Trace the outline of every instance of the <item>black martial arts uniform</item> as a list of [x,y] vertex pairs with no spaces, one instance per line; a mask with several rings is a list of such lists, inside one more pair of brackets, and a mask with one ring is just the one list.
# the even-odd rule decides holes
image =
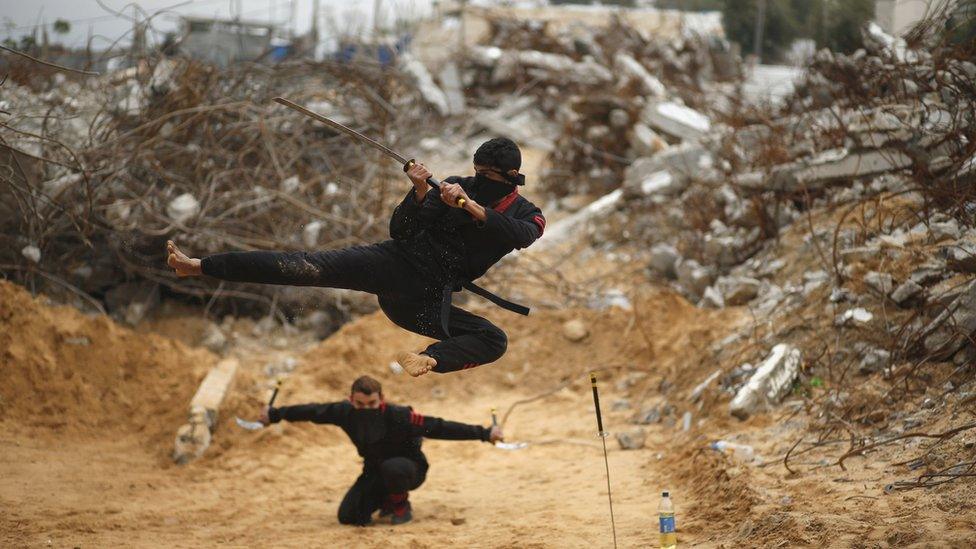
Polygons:
[[314,423],[339,425],[349,437],[364,460],[363,471],[344,497],[338,509],[338,521],[343,524],[364,525],[370,523],[372,513],[380,508],[406,503],[408,492],[420,486],[424,481],[429,465],[421,450],[422,438],[490,441],[490,429],[422,415],[408,407],[382,403],[379,408],[358,410],[348,401],[331,403],[298,405],[269,409],[269,418],[272,424],[282,420],[293,421],[310,421]]
[[495,361],[503,355],[507,346],[507,335],[488,320],[451,305],[451,293],[466,288],[512,310],[520,308],[471,284],[499,260],[514,249],[527,247],[542,235],[546,223],[541,210],[519,194],[517,188],[504,197],[490,196],[499,188],[478,177],[452,178],[445,182],[461,184],[470,198],[486,207],[486,222],[477,222],[468,212],[443,204],[437,188],[431,188],[419,204],[412,189],[395,210],[390,223],[391,240],[371,245],[318,252],[234,252],[203,257],[201,266],[203,274],[229,281],[330,287],[364,291],[377,295],[380,307],[395,324],[410,331],[439,340],[423,351],[437,361],[435,372],[444,373],[473,367]]

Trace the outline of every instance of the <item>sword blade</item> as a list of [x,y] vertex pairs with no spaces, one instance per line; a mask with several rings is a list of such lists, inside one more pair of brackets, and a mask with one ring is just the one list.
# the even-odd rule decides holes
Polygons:
[[334,121],[320,114],[310,110],[287,99],[280,97],[275,97],[274,101],[321,122],[336,130],[356,139],[390,156],[395,159],[403,165],[407,164],[408,160],[398,153],[376,141],[344,125]]

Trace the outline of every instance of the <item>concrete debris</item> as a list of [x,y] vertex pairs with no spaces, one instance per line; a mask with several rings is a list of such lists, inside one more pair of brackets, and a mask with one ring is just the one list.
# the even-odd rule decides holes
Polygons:
[[201,383],[190,403],[188,422],[177,430],[173,459],[179,464],[185,464],[201,456],[210,445],[213,430],[217,424],[219,409],[232,386],[239,364],[236,359],[224,359],[211,369]]
[[660,99],[667,97],[667,91],[663,83],[639,63],[636,59],[624,52],[619,52],[614,59],[617,72],[638,83],[641,91],[645,95]]
[[200,212],[200,205],[198,201],[192,194],[184,193],[172,200],[167,207],[167,215],[177,223],[184,224]]
[[859,365],[859,372],[862,374],[868,374],[882,371],[889,366],[891,355],[889,351],[873,348],[868,348],[862,352],[862,358]]
[[858,307],[858,308],[849,309],[838,315],[835,319],[835,325],[840,326],[848,326],[869,323],[873,318],[873,314],[863,308]]
[[680,255],[675,247],[665,243],[660,243],[653,245],[650,251],[650,268],[655,272],[670,279],[675,279],[677,275],[675,267],[680,258]]
[[21,251],[21,255],[27,259],[31,262],[36,264],[40,262],[41,256],[41,250],[37,246],[33,245],[29,245],[24,247]]
[[638,157],[651,156],[660,152],[668,147],[667,142],[662,138],[647,125],[639,122],[633,126],[630,139],[630,144],[633,154]]
[[925,328],[922,333],[929,334],[924,341],[924,347],[930,359],[938,360],[950,357],[954,354],[964,345],[972,341],[973,332],[976,331],[976,282],[970,282],[964,288],[960,290],[957,297],[934,319]]
[[756,370],[749,380],[738,392],[730,404],[730,413],[740,419],[745,419],[757,412],[770,409],[776,404],[791,390],[793,382],[799,373],[801,364],[801,351],[786,344],[778,344],[771,350],[770,354]]
[[678,281],[687,292],[696,299],[700,298],[714,279],[714,270],[703,266],[693,259],[682,259],[676,265],[676,270]]
[[909,306],[918,299],[924,296],[924,288],[913,280],[909,279],[896,288],[891,294],[891,299],[900,306],[905,307]]
[[699,400],[706,389],[721,375],[722,371],[720,370],[716,370],[703,381],[693,389],[689,395],[688,400],[694,403]]
[[947,266],[954,271],[959,272],[972,273],[976,273],[976,242],[965,240],[942,249],[942,253],[945,258]]
[[754,278],[746,277],[740,277],[724,276],[719,278],[716,284],[726,306],[738,306],[746,304],[757,296],[761,285],[760,281]]
[[891,293],[894,284],[893,277],[887,273],[881,273],[874,271],[870,271],[864,275],[864,283],[870,288],[881,295],[886,296]]
[[617,432],[616,437],[619,445],[622,450],[634,450],[643,448],[645,444],[647,434],[645,430],[640,428],[625,432]]
[[448,99],[443,90],[435,84],[432,76],[425,65],[410,54],[406,53],[399,56],[399,61],[401,69],[411,78],[413,83],[418,89],[421,95],[427,103],[435,108],[440,116],[445,116],[452,114]]
[[708,117],[695,110],[673,102],[650,103],[641,113],[641,119],[651,127],[680,139],[691,141],[696,141],[702,138],[712,127]]

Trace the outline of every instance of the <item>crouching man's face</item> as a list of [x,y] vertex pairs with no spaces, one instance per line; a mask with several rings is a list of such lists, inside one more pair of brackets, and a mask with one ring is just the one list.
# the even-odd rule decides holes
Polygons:
[[351,392],[350,400],[356,410],[360,410],[371,409],[375,409],[379,408],[382,401],[382,397],[381,393],[373,393],[369,395],[361,392]]

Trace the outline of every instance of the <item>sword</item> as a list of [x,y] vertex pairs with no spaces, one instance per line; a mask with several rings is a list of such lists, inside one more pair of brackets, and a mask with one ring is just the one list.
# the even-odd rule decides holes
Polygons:
[[[259,430],[266,426],[258,421],[251,421],[245,420],[239,417],[236,417],[236,423],[241,427],[247,430]],[[268,408],[272,407],[278,394],[282,381],[280,378],[276,380],[276,384],[273,392],[268,404]]]
[[[524,442],[510,442],[498,441],[493,444],[497,448],[505,450],[519,450],[528,446],[528,443]],[[498,424],[496,410],[497,409],[493,408],[491,410],[492,426],[497,428]]]
[[[415,160],[406,158],[382,144],[344,125],[330,119],[282,97],[275,97],[273,100],[278,103],[297,111],[305,115],[323,123],[330,127],[378,150],[398,161],[403,167],[403,171],[406,172],[415,165]],[[426,181],[428,185],[435,188],[439,188],[442,183],[433,177],[429,177]],[[459,198],[457,204],[463,208],[465,199]]]
[[606,443],[606,439],[610,433],[604,430],[598,392],[597,380],[595,372],[591,372],[590,375],[594,405],[595,409],[598,429],[598,435],[602,439],[607,479],[608,497],[613,535],[613,544],[616,549],[617,543],[615,528],[615,523],[613,511],[609,468]]

